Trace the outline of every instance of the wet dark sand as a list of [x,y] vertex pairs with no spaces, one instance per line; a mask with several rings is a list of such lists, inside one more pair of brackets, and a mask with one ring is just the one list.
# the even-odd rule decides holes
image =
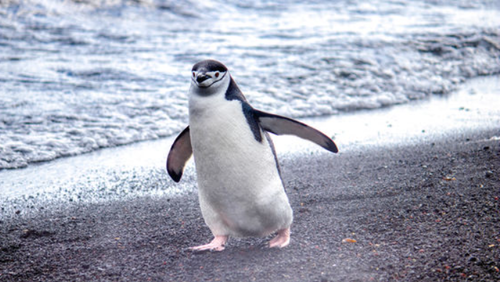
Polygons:
[[500,277],[499,161],[500,149],[497,129],[452,134],[417,144],[349,150],[337,155],[321,153],[282,160],[281,164],[287,190],[295,214],[291,244],[285,249],[269,249],[264,246],[270,238],[231,240],[224,252],[191,253],[186,248],[210,241],[211,236],[201,217],[195,192],[181,197],[142,198],[128,201],[113,201],[100,204],[74,203],[64,212],[46,208],[35,217],[3,220],[0,225],[0,281],[306,281],[378,281],[399,280],[408,281],[469,280],[498,281]]

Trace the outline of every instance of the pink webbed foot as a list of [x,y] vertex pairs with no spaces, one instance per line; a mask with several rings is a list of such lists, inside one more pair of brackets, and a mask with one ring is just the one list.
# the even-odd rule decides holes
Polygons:
[[269,243],[269,247],[272,248],[276,247],[279,248],[283,248],[287,246],[289,244],[290,240],[290,228],[288,228],[284,229],[278,230],[277,234]]
[[189,248],[190,250],[195,251],[208,251],[206,250],[213,251],[222,251],[225,249],[225,245],[228,240],[229,236],[225,235],[218,235],[214,237],[214,239],[208,244]]

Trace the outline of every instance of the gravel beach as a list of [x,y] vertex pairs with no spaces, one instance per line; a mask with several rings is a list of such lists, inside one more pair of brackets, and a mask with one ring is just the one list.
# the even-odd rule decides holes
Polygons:
[[425,142],[408,145],[362,148],[335,155],[320,152],[282,160],[281,164],[286,187],[295,215],[290,246],[281,250],[265,248],[268,238],[232,239],[224,252],[191,253],[187,248],[210,240],[211,236],[201,217],[195,190],[178,197],[143,197],[131,200],[89,204],[75,203],[62,210],[44,209],[34,216],[2,220],[0,230],[0,280],[5,281],[374,281],[402,280],[407,281],[471,280],[494,281],[500,280],[499,187],[498,171],[500,150],[497,130],[480,131],[468,130]]
[[394,281],[498,281],[500,277],[500,199],[499,169],[500,165],[500,114],[498,107],[500,86],[496,77],[471,80],[451,96],[391,108],[303,121],[335,137],[340,153],[332,154],[297,138],[289,137],[274,138],[285,185],[295,215],[290,246],[283,249],[270,249],[265,246],[270,238],[231,239],[223,252],[192,253],[187,248],[211,241],[211,233],[201,217],[198,203],[193,162],[189,163],[179,185],[170,180],[164,168],[165,158],[173,138],[120,147],[34,166],[25,169],[0,171],[0,281]]

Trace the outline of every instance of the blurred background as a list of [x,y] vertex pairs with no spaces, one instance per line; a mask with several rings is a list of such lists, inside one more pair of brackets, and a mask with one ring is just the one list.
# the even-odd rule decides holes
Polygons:
[[412,102],[436,95],[448,95],[470,78],[500,74],[500,2],[495,0],[467,1],[446,0],[442,1],[352,0],[318,1],[232,1],[212,0],[200,1],[178,0],[1,0],[0,5],[0,169],[25,167],[32,163],[52,160],[64,156],[73,156],[103,148],[175,135],[187,125],[187,95],[190,69],[195,62],[210,58],[219,60],[227,66],[252,105],[258,109],[296,118],[336,115]]

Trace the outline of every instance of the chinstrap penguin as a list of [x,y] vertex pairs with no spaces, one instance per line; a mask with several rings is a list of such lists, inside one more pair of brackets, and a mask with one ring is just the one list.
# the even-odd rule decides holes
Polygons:
[[167,158],[167,171],[174,181],[180,182],[186,162],[194,155],[198,184],[199,201],[203,218],[214,236],[213,240],[208,244],[190,248],[196,251],[210,250],[223,251],[229,237],[266,236],[276,232],[277,234],[269,243],[270,247],[282,248],[288,245],[290,240],[290,227],[294,217],[282,181],[274,147],[268,132],[279,135],[291,134],[311,141],[334,153],[338,152],[336,145],[330,138],[313,128],[292,119],[256,110],[250,105],[224,65],[216,60],[205,60],[194,65],[191,74],[191,84],[189,92],[189,126],[182,131],[173,143]]

